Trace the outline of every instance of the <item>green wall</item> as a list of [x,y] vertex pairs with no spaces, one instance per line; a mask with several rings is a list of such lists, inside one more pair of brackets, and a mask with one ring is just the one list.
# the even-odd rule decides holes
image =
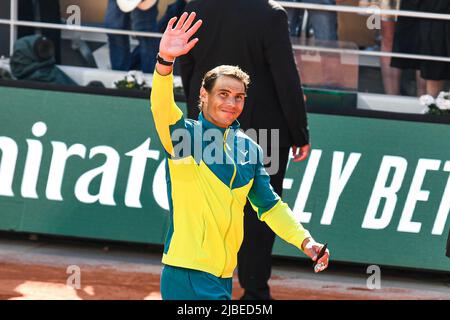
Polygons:
[[[163,243],[168,221],[166,190],[162,149],[153,126],[148,100],[87,94],[0,87],[0,230],[6,230],[145,243]],[[450,205],[450,125],[343,116],[338,116],[310,113],[309,120],[313,150],[306,163],[289,163],[283,196],[298,217],[319,242],[328,242],[334,260],[436,270],[450,270],[450,259],[445,257],[445,245],[449,227],[448,216]],[[293,247],[277,239],[273,254],[305,257]],[[78,154],[67,158],[68,153]]]

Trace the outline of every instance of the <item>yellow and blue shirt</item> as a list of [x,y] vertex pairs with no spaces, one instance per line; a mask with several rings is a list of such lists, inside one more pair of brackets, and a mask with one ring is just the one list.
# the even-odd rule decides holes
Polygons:
[[263,153],[261,147],[239,129],[239,124],[236,120],[229,128],[220,128],[208,121],[200,114],[198,121],[184,118],[183,114],[174,101],[173,88],[173,74],[162,76],[154,71],[151,98],[151,108],[156,129],[167,156],[166,170],[170,215],[170,224],[165,243],[162,263],[169,265],[203,271],[222,278],[231,278],[237,263],[237,254],[243,239],[243,209],[248,199],[257,213],[259,219],[266,222],[273,231],[283,239],[301,249],[301,244],[310,234],[295,218],[287,204],[283,202],[270,185],[270,178],[263,166]]

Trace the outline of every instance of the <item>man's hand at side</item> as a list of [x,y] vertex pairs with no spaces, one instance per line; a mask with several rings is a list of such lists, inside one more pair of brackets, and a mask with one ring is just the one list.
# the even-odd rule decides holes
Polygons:
[[[304,253],[309,257],[315,262],[316,262],[318,256],[321,250],[324,245],[320,243],[318,243],[312,238],[306,238],[303,242],[301,247]],[[325,270],[328,266],[330,253],[328,249],[326,249],[325,253],[317,262],[317,269],[313,270],[317,273]]]
[[292,146],[292,150],[294,159],[293,161],[295,162],[299,162],[305,160],[308,156],[311,148],[310,144],[308,144],[301,147],[296,146]]

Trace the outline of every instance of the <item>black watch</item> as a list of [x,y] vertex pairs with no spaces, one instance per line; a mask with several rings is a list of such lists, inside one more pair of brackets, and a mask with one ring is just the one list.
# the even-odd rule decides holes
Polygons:
[[174,62],[175,61],[168,61],[162,58],[159,54],[160,53],[158,53],[156,58],[158,63],[162,64],[160,65],[168,66],[172,66]]

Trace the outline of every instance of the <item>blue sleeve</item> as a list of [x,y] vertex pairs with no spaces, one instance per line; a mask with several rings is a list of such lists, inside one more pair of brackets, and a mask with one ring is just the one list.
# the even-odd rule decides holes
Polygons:
[[270,185],[270,178],[263,166],[263,154],[261,149],[258,145],[258,160],[253,184],[248,196],[250,202],[257,213],[260,220],[265,222],[279,237],[291,244],[302,250],[302,244],[305,239],[311,236],[308,230],[304,228],[302,224],[298,221],[287,204],[283,202]]
[[248,197],[249,200],[254,209],[258,214],[259,219],[266,212],[273,208],[280,198],[273,188],[270,184],[270,177],[266,171],[264,167],[263,160],[263,152],[261,147],[257,145],[258,151],[258,157],[256,166],[254,179],[252,187],[249,192]]

